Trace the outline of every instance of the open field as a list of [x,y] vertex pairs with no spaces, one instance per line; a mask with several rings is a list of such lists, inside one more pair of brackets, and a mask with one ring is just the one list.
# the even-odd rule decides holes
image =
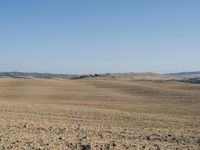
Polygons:
[[142,81],[129,79],[125,80],[121,78],[93,78],[72,80],[68,79],[40,79],[36,78],[26,79],[16,79],[4,77],[0,79],[0,149],[46,149],[58,149],[62,150],[67,149],[114,149],[119,150],[128,149],[133,150],[142,149],[147,150],[174,149],[191,149],[200,150],[200,85],[174,81],[162,80]]

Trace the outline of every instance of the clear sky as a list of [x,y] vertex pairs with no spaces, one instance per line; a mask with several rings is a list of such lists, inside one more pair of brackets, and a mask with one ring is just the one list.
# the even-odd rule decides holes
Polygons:
[[89,73],[120,72],[154,72],[161,73],[200,70],[200,0],[0,0],[0,71],[16,71],[39,72],[64,73]]

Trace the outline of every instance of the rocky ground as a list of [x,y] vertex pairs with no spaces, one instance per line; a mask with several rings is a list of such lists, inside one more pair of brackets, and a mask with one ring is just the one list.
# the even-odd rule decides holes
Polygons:
[[41,104],[43,105],[20,103],[0,102],[0,149],[4,150],[13,149],[35,149],[40,150],[58,149],[62,150],[67,149],[79,149],[83,150],[92,149],[114,149],[118,150],[127,149],[133,150],[142,149],[146,150],[153,149],[151,150],[170,149],[196,149],[196,150],[200,149],[200,118],[188,116],[180,117],[176,116],[134,113],[104,109],[98,109],[85,106],[80,106],[68,105],[64,106],[58,105],[53,105]]

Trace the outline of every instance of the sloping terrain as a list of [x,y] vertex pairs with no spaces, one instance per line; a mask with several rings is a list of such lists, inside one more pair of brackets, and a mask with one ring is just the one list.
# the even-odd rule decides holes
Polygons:
[[178,77],[191,78],[196,78],[200,77],[200,71],[197,71],[193,72],[182,72],[176,73],[172,73],[164,74],[168,76]]
[[24,79],[0,78],[0,149],[61,149],[119,149],[153,149],[157,150],[162,149],[200,149],[200,85],[173,81],[144,81],[122,80],[119,78],[92,78],[75,80],[63,79],[36,79],[38,78]]

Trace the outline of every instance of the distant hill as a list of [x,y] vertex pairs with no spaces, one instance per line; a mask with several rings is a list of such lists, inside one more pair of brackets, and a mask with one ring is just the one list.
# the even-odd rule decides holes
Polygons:
[[31,73],[27,72],[0,72],[0,77],[6,76],[4,77],[21,78],[27,78],[34,77],[47,79],[54,78],[65,78],[78,79],[85,78],[104,77],[113,77],[125,80],[181,80],[193,78],[200,78],[200,71],[196,71],[198,72],[184,72],[176,73],[160,74],[148,72],[146,73],[137,73],[133,72],[127,73],[114,73],[96,74],[86,74],[82,75],[70,74],[62,74],[44,73],[39,73],[35,72]]
[[102,74],[87,74],[83,75],[69,74],[61,74],[45,73],[39,73],[35,72],[37,73],[21,72],[0,72],[0,77],[4,77],[19,78],[28,78],[32,77],[41,78],[47,79],[54,78],[62,78],[79,79],[85,78],[100,77],[109,77],[112,75],[108,73]]
[[52,78],[65,78],[76,77],[79,75],[74,75],[60,74],[44,73],[35,73],[19,72],[0,72],[0,76],[2,77],[3,76],[15,78],[23,78],[34,77],[47,79]]
[[200,77],[200,71],[197,71],[193,72],[186,72],[174,73],[170,73],[164,75],[173,76],[179,77],[190,78],[195,78]]
[[178,79],[180,78],[171,76],[160,74],[150,72],[142,73],[136,73],[132,72],[130,73],[115,73],[111,75],[113,76],[120,79],[127,80],[171,80],[175,79],[176,80],[180,80]]

